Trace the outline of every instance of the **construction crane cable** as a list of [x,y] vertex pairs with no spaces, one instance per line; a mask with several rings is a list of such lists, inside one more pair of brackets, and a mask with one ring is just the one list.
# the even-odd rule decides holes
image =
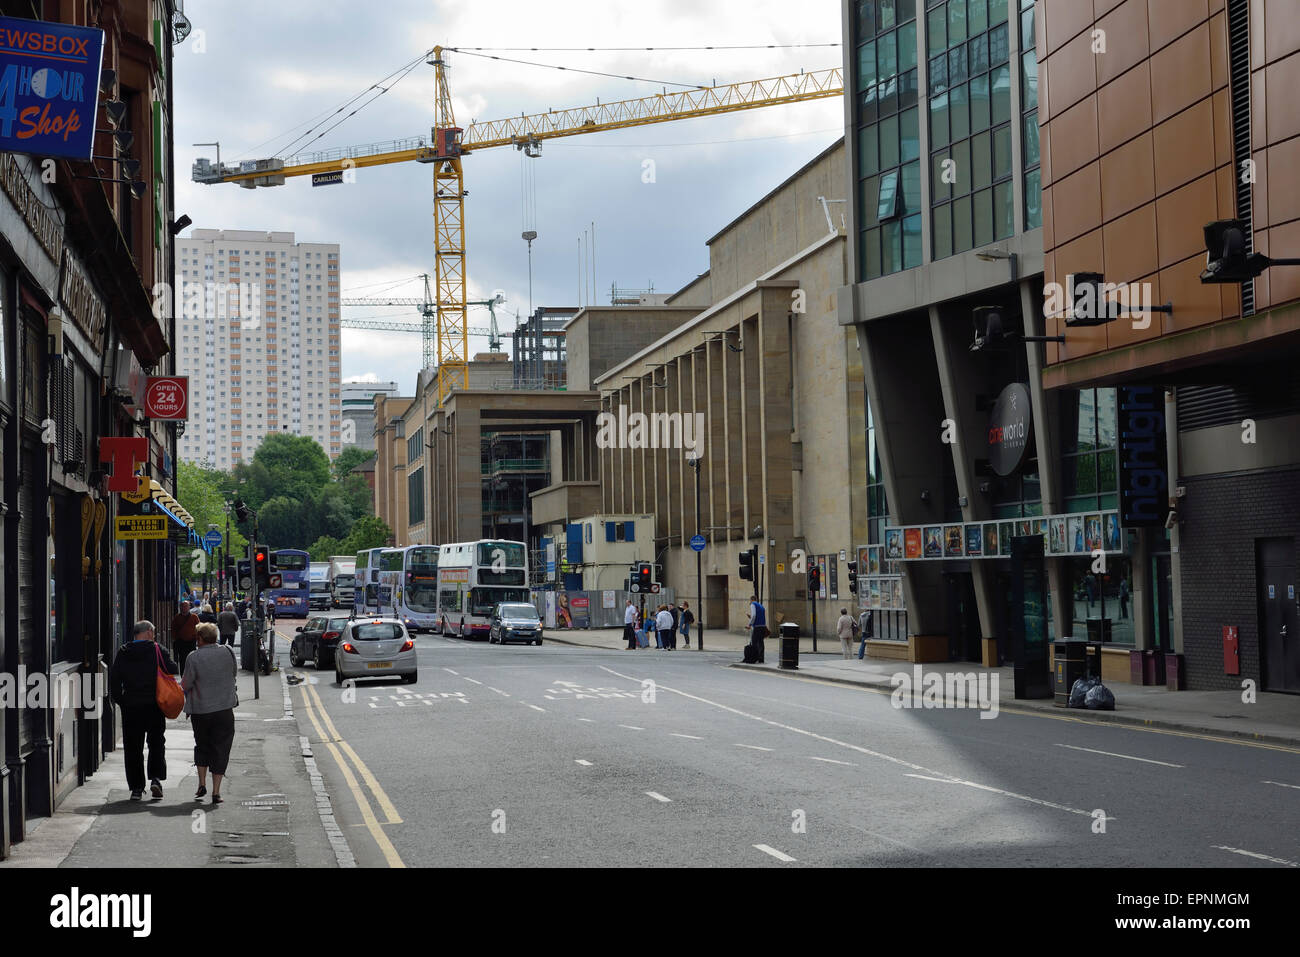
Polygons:
[[[394,86],[412,72],[418,63],[411,65],[395,80],[387,86],[377,86],[370,88],[379,90],[374,96],[322,131],[308,142],[314,143],[334,130],[373,103],[389,91]],[[313,131],[309,130],[293,142],[291,147]],[[283,152],[288,153],[289,146]]]
[[356,290],[370,288],[376,286],[384,286],[390,289],[403,284],[417,281],[423,278],[422,273],[411,277],[395,281],[383,280],[367,284],[362,284],[348,287],[344,292],[347,293]]
[[722,50],[788,49],[839,47],[843,44],[838,42],[820,43],[765,44],[737,45],[681,46],[637,47],[555,47],[551,48],[533,47],[466,47],[446,48],[462,52],[479,51],[514,52],[594,52],[693,51]]
[[473,52],[467,49],[449,47],[445,48],[471,56],[477,56],[498,61],[553,69],[561,71],[628,80],[636,82],[644,82],[653,83],[665,86],[669,85],[690,89],[709,89],[709,84],[687,83],[604,72],[517,59]]
[[[346,109],[358,100],[377,89],[381,90],[380,95],[410,74],[420,63],[425,61],[432,51],[428,50],[394,70],[371,85],[355,94],[333,109],[328,110],[304,122],[316,124],[276,151],[272,155],[285,156],[322,124]],[[379,97],[375,96],[369,101],[350,113],[340,123],[349,118]],[[261,146],[276,140],[278,136],[267,140],[245,152],[246,155]],[[299,124],[280,135],[287,135],[305,124]],[[386,82],[389,87],[383,87]],[[330,130],[340,124],[335,124]]]

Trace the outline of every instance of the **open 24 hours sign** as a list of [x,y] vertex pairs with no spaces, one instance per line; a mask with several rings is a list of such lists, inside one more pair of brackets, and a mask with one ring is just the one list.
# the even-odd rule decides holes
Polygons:
[[104,35],[103,30],[34,20],[0,17],[0,150],[81,160],[91,160],[96,117]]

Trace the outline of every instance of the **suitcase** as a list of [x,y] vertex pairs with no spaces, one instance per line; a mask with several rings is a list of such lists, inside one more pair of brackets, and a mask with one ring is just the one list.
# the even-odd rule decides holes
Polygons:
[[643,629],[638,629],[637,634],[637,644],[639,648],[644,648],[648,647],[648,637],[646,631]]
[[757,657],[756,648],[751,644],[746,644],[743,649],[744,654],[743,663],[750,664],[757,663]]

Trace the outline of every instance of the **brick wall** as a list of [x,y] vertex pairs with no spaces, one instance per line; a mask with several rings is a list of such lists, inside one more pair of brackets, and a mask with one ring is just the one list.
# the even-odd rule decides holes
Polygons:
[[[1240,688],[1241,679],[1251,678],[1261,683],[1260,647],[1256,579],[1256,539],[1278,537],[1300,537],[1300,467],[1247,474],[1237,473],[1183,479],[1186,487],[1186,515],[1181,526],[1182,616],[1188,687],[1193,690]],[[1222,626],[1239,626],[1241,676],[1223,674]]]

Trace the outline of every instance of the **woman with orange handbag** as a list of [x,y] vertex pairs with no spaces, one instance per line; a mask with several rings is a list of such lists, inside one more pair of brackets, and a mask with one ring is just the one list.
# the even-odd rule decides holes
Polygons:
[[110,696],[122,711],[122,731],[126,774],[132,802],[142,800],[146,777],[144,749],[147,741],[148,747],[147,773],[151,790],[151,800],[158,801],[163,797],[162,781],[166,780],[165,739],[165,715],[159,701],[160,678],[175,685],[171,676],[179,670],[171,658],[155,641],[155,629],[151,622],[142,619],[133,626],[134,640],[124,645],[115,656],[110,673]]

